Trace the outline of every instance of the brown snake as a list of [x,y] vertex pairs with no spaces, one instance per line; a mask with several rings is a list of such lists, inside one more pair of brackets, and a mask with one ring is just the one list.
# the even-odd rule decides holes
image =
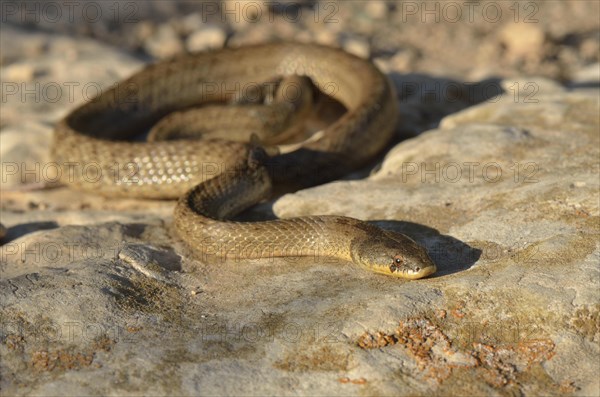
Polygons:
[[[317,45],[284,43],[260,45],[185,56],[151,65],[68,114],[57,126],[53,146],[54,158],[64,167],[63,181],[75,187],[107,195],[152,198],[179,198],[174,215],[175,230],[197,256],[208,260],[232,258],[239,259],[290,256],[335,257],[350,261],[371,271],[408,279],[423,278],[435,272],[436,268],[424,249],[405,235],[381,229],[362,221],[342,216],[312,216],[256,222],[234,222],[227,219],[270,195],[272,185],[293,182],[306,186],[334,179],[366,163],[382,150],[392,137],[397,115],[394,95],[388,80],[373,64],[339,50]],[[234,101],[239,92],[258,83],[295,75],[308,77],[317,88],[335,87],[330,94],[348,110],[316,138],[304,141],[296,151],[269,156],[255,144],[217,139],[203,140],[158,140],[151,142],[127,141],[173,112],[208,104]]]

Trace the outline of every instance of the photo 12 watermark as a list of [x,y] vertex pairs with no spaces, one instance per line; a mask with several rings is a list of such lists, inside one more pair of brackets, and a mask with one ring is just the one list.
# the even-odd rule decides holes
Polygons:
[[2,23],[10,22],[24,24],[40,24],[47,25],[51,24],[78,23],[92,24],[102,22],[109,22],[114,24],[139,23],[139,4],[134,1],[67,1],[1,1],[0,6],[1,15],[0,19]]
[[419,162],[403,162],[401,165],[401,179],[402,183],[412,182],[429,183],[473,183],[481,181],[488,183],[495,183],[507,178],[517,184],[523,184],[538,183],[539,179],[535,176],[539,173],[539,165],[535,162],[513,162],[507,165],[502,165],[497,162],[437,162],[433,163]]
[[[147,7],[141,7],[138,1],[88,1],[66,0],[64,1],[2,1],[1,6],[1,21],[25,24],[46,25],[63,23],[82,23],[88,25],[97,23],[122,24],[136,24],[148,16]],[[339,23],[340,2],[334,1],[320,1],[309,5],[305,2],[299,1],[258,1],[250,0],[228,1],[212,1],[208,0],[193,2],[195,12],[200,16],[203,23],[219,22],[236,24],[243,23],[273,23],[277,18],[289,23],[298,23],[302,21],[308,21],[327,24]]]
[[480,21],[495,24],[505,20],[511,20],[515,23],[538,23],[539,21],[536,17],[539,11],[539,4],[531,1],[505,1],[501,2],[497,1],[399,1],[396,6],[400,8],[403,23],[417,21],[423,23],[438,23],[442,22],[451,23],[474,23]]

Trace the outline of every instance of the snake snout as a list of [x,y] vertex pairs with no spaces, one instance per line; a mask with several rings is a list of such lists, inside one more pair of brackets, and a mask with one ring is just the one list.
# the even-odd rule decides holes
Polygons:
[[426,277],[432,274],[437,270],[434,262],[426,263],[421,262],[421,264],[412,266],[407,268],[405,273],[401,277],[409,279],[418,279]]

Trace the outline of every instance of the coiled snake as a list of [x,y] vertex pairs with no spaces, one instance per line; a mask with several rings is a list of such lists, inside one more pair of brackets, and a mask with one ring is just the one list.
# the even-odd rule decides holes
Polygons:
[[[364,164],[383,149],[392,137],[397,115],[394,95],[387,79],[372,63],[338,50],[318,45],[282,43],[260,45],[185,56],[151,65],[68,114],[56,127],[53,145],[53,156],[64,169],[62,181],[77,188],[107,195],[152,198],[179,198],[174,215],[175,230],[196,255],[207,260],[234,258],[259,258],[277,256],[324,256],[342,258],[374,272],[410,279],[423,278],[435,272],[436,268],[424,249],[405,235],[381,229],[365,222],[342,216],[312,216],[256,222],[234,222],[227,219],[270,195],[272,185],[294,182],[298,186],[307,186],[336,178]],[[295,150],[285,153],[269,154],[255,143],[224,140],[212,137],[206,140],[186,139],[174,140],[160,131],[170,126],[185,138],[187,126],[203,120],[210,125],[212,115],[223,120],[239,119],[231,129],[254,131],[256,119],[263,119],[265,125],[285,126],[303,106],[301,101],[273,101],[274,111],[265,116],[260,112],[269,105],[243,104],[251,92],[264,93],[259,83],[276,81],[282,87],[297,76],[306,76],[316,88],[335,87],[330,95],[346,107],[346,112],[317,136],[305,141]],[[157,130],[152,142],[132,141],[134,136],[154,125]],[[219,110],[218,102],[238,102],[239,113]],[[206,104],[197,117],[188,110]],[[287,120],[271,122],[270,118],[278,115]],[[95,165],[94,177],[90,177],[90,163]]]

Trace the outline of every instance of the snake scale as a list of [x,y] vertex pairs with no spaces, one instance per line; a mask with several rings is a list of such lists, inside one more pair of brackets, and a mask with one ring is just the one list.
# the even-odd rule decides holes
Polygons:
[[[363,221],[343,216],[311,216],[255,222],[230,221],[231,217],[270,195],[273,186],[292,182],[299,186],[308,186],[337,178],[369,161],[391,141],[397,116],[394,94],[385,76],[371,63],[340,50],[314,44],[274,43],[188,55],[151,65],[69,113],[56,127],[52,151],[55,159],[64,169],[62,181],[76,188],[111,196],[151,198],[156,199],[179,198],[174,214],[174,229],[196,256],[207,261],[292,256],[334,257],[353,262],[370,271],[408,279],[423,278],[435,272],[435,266],[423,248],[403,234],[384,230]],[[297,149],[287,153],[269,154],[258,144],[220,139],[135,141],[135,136],[163,120],[171,113],[204,105],[234,101],[245,88],[286,76],[307,76],[316,88],[333,87],[328,94],[345,106],[346,112],[315,138],[304,141]]]

